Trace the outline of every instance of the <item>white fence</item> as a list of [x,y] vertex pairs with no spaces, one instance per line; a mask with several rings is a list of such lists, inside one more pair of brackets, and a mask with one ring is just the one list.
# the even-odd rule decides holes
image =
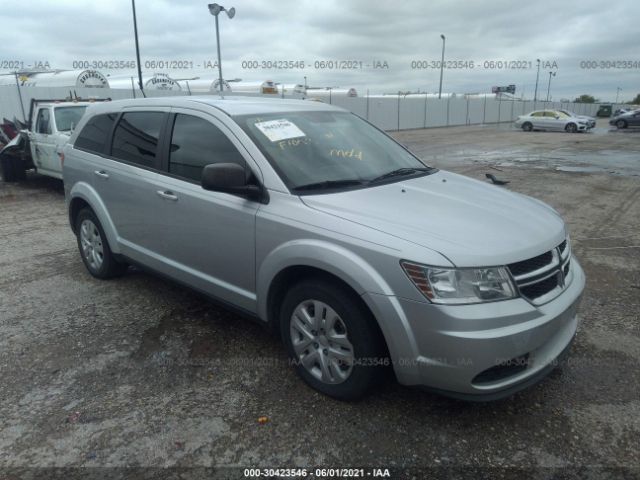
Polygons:
[[[354,112],[384,130],[399,130],[492,123],[511,122],[521,115],[536,109],[551,108],[570,110],[578,114],[594,116],[600,105],[565,102],[526,101],[505,99],[452,97],[439,99],[422,95],[396,96],[367,96],[355,97],[333,96],[331,103]],[[66,97],[72,92],[83,98],[106,98],[119,99],[132,98],[134,94],[132,90],[124,89],[98,89],[94,88],[72,89],[60,87],[21,87],[6,85],[0,87],[0,118],[23,120],[28,115],[31,99],[61,99]],[[188,95],[188,92],[151,90],[145,93],[153,97],[165,96]],[[623,105],[614,105],[613,109],[625,107]],[[23,110],[18,92],[22,99]],[[140,91],[135,94],[140,97]]]

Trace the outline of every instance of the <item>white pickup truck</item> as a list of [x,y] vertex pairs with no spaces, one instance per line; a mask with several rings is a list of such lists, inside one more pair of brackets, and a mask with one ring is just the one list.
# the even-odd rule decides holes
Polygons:
[[94,101],[72,101],[38,100],[33,99],[31,103],[28,125],[29,129],[20,131],[17,136],[0,151],[0,169],[5,182],[19,181],[25,178],[27,170],[34,169],[37,173],[61,179],[62,175],[61,150],[87,108]]

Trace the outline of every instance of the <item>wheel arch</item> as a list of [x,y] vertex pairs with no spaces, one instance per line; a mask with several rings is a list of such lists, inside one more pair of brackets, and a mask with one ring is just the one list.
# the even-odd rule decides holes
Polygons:
[[73,186],[69,194],[69,204],[68,211],[71,228],[74,233],[77,233],[75,227],[76,219],[79,212],[86,207],[90,208],[95,214],[100,222],[112,252],[116,254],[120,253],[115,226],[104,204],[93,187],[88,184],[83,182],[79,182]]
[[323,241],[310,240],[289,242],[275,249],[261,264],[257,277],[258,316],[269,324],[270,328],[277,329],[281,302],[289,286],[303,279],[310,278],[322,278],[348,289],[372,315],[377,325],[381,329],[380,321],[374,315],[374,310],[363,294],[369,292],[374,292],[386,295],[393,295],[391,288],[377,271],[361,257],[342,247]]

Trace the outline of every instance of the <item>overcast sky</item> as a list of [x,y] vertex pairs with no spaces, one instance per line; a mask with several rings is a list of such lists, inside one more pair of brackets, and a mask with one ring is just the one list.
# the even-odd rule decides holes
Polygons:
[[[225,0],[224,7],[236,7],[236,16],[232,20],[220,15],[223,77],[303,84],[305,74],[309,85],[355,87],[360,92],[438,91],[439,69],[411,69],[412,60],[440,60],[443,33],[446,37],[445,60],[475,61],[475,68],[445,69],[443,92],[490,92],[491,86],[517,84],[517,95],[532,98],[536,80],[536,58],[542,59],[544,68],[557,63],[557,76],[552,78],[551,97],[556,100],[588,93],[608,102],[615,99],[617,86],[621,88],[620,100],[629,100],[640,92],[640,1],[634,0],[529,1],[495,0],[489,2],[422,0],[400,2],[364,0],[284,0],[273,1]],[[24,2],[1,0],[0,60],[19,60],[30,66],[35,61],[48,61],[52,68],[71,69],[75,60],[136,60],[130,0],[31,0]],[[151,60],[185,60],[193,63],[193,69],[165,71],[174,77],[216,77],[217,70],[203,70],[204,61],[216,59],[214,21],[204,0],[136,0],[142,64]],[[243,60],[269,61],[274,60],[305,61],[305,70],[242,69]],[[314,69],[315,60],[354,60],[363,63],[364,69],[351,71]],[[580,61],[636,61],[635,69],[583,69]],[[477,67],[491,60],[531,62],[532,69],[502,70]],[[541,69],[538,98],[546,97],[549,68]],[[386,70],[366,67],[376,61],[388,63]],[[104,73],[116,75],[131,72],[100,69]],[[150,74],[161,70],[145,70]]]

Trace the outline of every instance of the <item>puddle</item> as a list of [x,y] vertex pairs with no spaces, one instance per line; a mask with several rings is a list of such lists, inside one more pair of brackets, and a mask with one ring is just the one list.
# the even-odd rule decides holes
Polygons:
[[585,173],[605,173],[624,176],[640,176],[640,151],[604,150],[592,152],[577,152],[572,150],[559,148],[549,151],[505,150],[484,151],[465,149],[451,150],[423,156],[427,163],[433,163],[445,168],[452,165],[481,163],[507,167],[516,166],[525,166],[529,168],[545,168],[559,171]]

